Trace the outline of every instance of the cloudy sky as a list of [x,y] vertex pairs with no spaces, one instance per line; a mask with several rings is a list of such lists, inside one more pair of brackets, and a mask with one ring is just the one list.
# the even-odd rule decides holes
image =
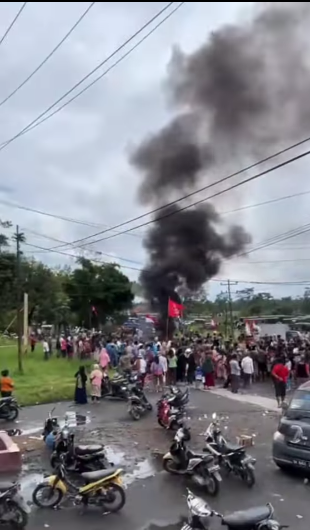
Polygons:
[[[0,196],[0,218],[10,220],[25,232],[28,243],[49,249],[60,244],[56,240],[68,242],[91,235],[144,213],[150,209],[138,203],[136,195],[141,176],[128,164],[129,152],[147,135],[163,126],[173,114],[165,88],[167,69],[174,46],[178,46],[186,53],[192,52],[204,43],[211,32],[226,24],[251,17],[253,2],[193,2],[186,3],[122,62],[91,88],[60,112],[35,129],[13,141],[1,151]],[[36,118],[101,62],[163,7],[163,2],[97,2],[78,27],[54,55],[30,81],[5,103],[1,103],[41,62],[65,35],[90,3],[83,2],[29,2],[14,27],[0,47],[1,66],[0,75],[0,113],[1,121],[0,144],[13,137]],[[225,223],[240,223],[251,233],[254,245],[271,237],[309,222],[309,194],[270,204],[227,213],[246,206],[309,190],[309,163],[301,161],[218,198],[214,203],[218,210],[225,213]],[[269,282],[310,280],[310,241],[305,235],[224,264],[218,278],[240,280],[238,289],[244,288],[249,281]],[[100,259],[110,260],[109,255],[129,260],[117,259],[131,279],[136,279],[146,258],[142,243],[143,228],[128,235],[121,235],[87,247]],[[23,251],[53,266],[75,262],[72,258],[53,252],[43,252],[26,245]],[[2,2],[0,8],[0,35],[4,32],[22,4],[18,2]],[[302,292],[302,287],[255,285],[255,291],[269,291],[276,295],[290,295]],[[71,222],[17,208],[12,204],[80,221]],[[209,289],[212,296],[222,289],[220,282],[212,282]],[[100,74],[120,57],[119,53],[94,75]],[[242,168],[234,161],[229,173]],[[69,245],[59,250],[74,254]],[[211,191],[196,195],[197,199],[207,196]]]

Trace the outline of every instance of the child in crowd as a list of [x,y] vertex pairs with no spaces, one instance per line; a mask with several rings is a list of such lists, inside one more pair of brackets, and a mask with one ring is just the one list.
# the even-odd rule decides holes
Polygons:
[[4,370],[1,372],[0,385],[1,397],[10,397],[14,388],[14,384],[12,379],[9,375],[9,371],[8,370]]

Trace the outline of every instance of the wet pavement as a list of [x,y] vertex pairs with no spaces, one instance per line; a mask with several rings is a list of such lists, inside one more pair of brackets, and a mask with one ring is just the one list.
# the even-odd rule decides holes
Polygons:
[[[137,423],[129,419],[126,404],[121,402],[104,402],[98,405],[70,409],[89,415],[91,422],[78,430],[77,437],[84,441],[94,443],[100,442],[108,446],[109,458],[124,469],[124,481],[126,485],[127,502],[121,513],[102,517],[99,509],[92,508],[81,518],[79,507],[69,506],[57,511],[33,509],[29,526],[33,530],[48,528],[54,529],[66,526],[67,530],[83,530],[87,524],[92,530],[102,530],[103,525],[120,530],[155,530],[162,528],[172,530],[181,528],[181,519],[186,516],[186,504],[184,496],[187,486],[205,498],[218,511],[225,512],[271,502],[275,508],[277,518],[284,524],[289,524],[293,530],[308,530],[309,498],[309,485],[304,483],[303,477],[286,475],[276,469],[271,459],[271,441],[278,422],[278,414],[212,394],[192,390],[190,398],[190,405],[188,413],[191,418],[192,439],[191,446],[201,450],[203,446],[202,434],[211,418],[212,412],[217,412],[221,419],[223,435],[232,441],[240,434],[254,435],[255,445],[247,451],[257,458],[256,471],[257,483],[251,491],[235,477],[223,477],[222,487],[218,498],[213,499],[182,477],[168,475],[162,469],[162,456],[169,448],[172,435],[157,425],[155,412],[148,414]],[[35,451],[27,456],[22,482],[23,494],[30,500],[33,487],[42,475],[42,461]],[[19,429],[40,429],[51,406],[44,405],[25,409],[21,413]],[[60,418],[68,409],[68,404],[58,404],[55,414]],[[218,528],[218,520],[211,527]]]

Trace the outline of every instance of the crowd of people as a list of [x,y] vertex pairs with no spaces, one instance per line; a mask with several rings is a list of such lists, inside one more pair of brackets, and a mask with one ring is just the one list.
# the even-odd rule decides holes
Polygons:
[[[164,386],[179,383],[200,386],[208,390],[219,384],[235,393],[248,390],[252,384],[258,381],[263,382],[268,379],[274,387],[279,407],[285,399],[287,390],[308,379],[310,362],[310,344],[307,340],[295,337],[287,341],[280,337],[265,336],[256,341],[247,339],[242,334],[236,342],[225,340],[221,334],[214,333],[204,336],[188,334],[177,337],[170,341],[161,341],[156,338],[150,342],[143,342],[135,336],[125,339],[118,337],[106,338],[99,333],[91,336],[77,337],[75,354],[81,359],[93,358],[96,363],[90,377],[93,402],[100,398],[101,376],[110,368],[117,368],[119,372],[135,371],[139,373],[144,384],[151,385],[157,391],[162,391]],[[76,375],[80,386],[84,377],[83,370]]]

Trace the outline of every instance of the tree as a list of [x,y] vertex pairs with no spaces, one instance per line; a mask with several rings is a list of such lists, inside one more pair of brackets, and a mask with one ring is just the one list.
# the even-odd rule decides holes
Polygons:
[[1,234],[0,232],[0,253],[1,253],[3,249],[9,247],[9,239],[5,234]]
[[78,261],[79,267],[71,271],[71,272],[64,281],[64,288],[70,300],[70,308],[77,316],[78,323],[86,327],[90,327],[98,323],[104,323],[108,317],[112,317],[118,313],[130,308],[134,297],[129,279],[119,270],[119,266],[115,264],[96,264],[85,258],[80,258]]

